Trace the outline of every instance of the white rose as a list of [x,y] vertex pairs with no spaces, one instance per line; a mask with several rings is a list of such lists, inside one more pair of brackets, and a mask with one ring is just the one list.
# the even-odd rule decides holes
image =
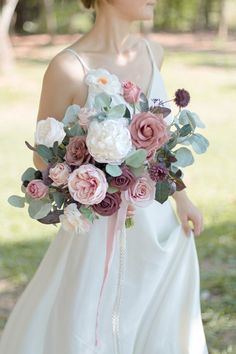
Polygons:
[[86,144],[88,148],[89,153],[93,156],[96,161],[101,163],[120,164],[123,162],[130,151],[132,147],[132,142],[130,132],[127,127],[128,123],[124,117],[119,119],[107,119],[101,122],[94,120],[90,123],[86,140]]
[[77,207],[78,206],[74,203],[70,203],[64,210],[64,214],[59,216],[60,221],[64,230],[70,232],[74,232],[85,233],[89,231],[91,224],[87,218],[82,214],[80,212]]
[[38,121],[34,137],[35,137],[35,144],[37,145],[42,144],[48,147],[53,147],[54,142],[57,141],[60,145],[66,135],[65,131],[64,130],[64,124],[61,122],[51,117],[47,117],[49,118]]
[[110,95],[115,94],[121,94],[122,92],[122,85],[117,76],[111,73],[105,69],[93,69],[89,71],[85,78],[85,82],[88,86],[89,84],[90,92],[90,93],[94,93],[96,94],[101,92],[105,92]]

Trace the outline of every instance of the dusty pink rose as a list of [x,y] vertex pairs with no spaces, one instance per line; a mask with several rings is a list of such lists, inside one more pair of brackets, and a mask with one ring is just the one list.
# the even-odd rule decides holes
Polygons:
[[135,114],[132,119],[129,127],[133,143],[137,148],[141,148],[146,149],[149,153],[148,158],[152,157],[155,150],[159,148],[169,140],[169,133],[167,129],[167,126],[163,118],[163,114],[155,114],[149,111],[147,112],[143,112]]
[[71,138],[70,137],[69,143],[66,147],[66,151],[65,158],[66,162],[70,165],[79,166],[83,164],[88,163],[92,158],[88,151],[86,143],[86,136],[75,136]]
[[113,214],[120,208],[121,201],[121,194],[120,192],[116,192],[114,193],[107,193],[104,199],[98,204],[93,205],[93,210],[99,214],[100,215],[105,216],[109,216]]
[[59,186],[66,185],[67,183],[68,178],[71,171],[70,167],[64,162],[65,163],[57,163],[53,168],[52,166],[49,170],[49,176],[52,180],[53,181],[52,185],[55,186]]
[[135,175],[132,173],[126,165],[125,165],[120,169],[122,169],[122,173],[120,176],[114,177],[111,179],[110,184],[112,187],[116,187],[123,191],[127,190],[135,181],[136,179]]
[[80,126],[85,130],[87,130],[89,125],[89,117],[95,114],[96,114],[96,110],[91,108],[86,107],[82,107],[84,108],[81,108],[78,114],[78,118]]
[[68,179],[68,185],[69,191],[73,199],[83,204],[93,205],[101,202],[105,197],[108,186],[107,180],[105,175],[103,171],[91,164],[85,164],[74,170],[70,175]]
[[41,179],[35,179],[31,181],[27,184],[26,191],[32,198],[37,199],[41,199],[45,197],[48,193],[48,186],[45,185]]
[[148,175],[144,175],[144,176],[139,177],[136,181],[128,190],[124,192],[124,196],[125,200],[131,203],[141,207],[145,207],[152,203],[155,198],[155,182],[151,180],[151,179]]
[[133,104],[139,101],[140,95],[142,91],[141,90],[138,86],[131,81],[126,80],[128,81],[122,81],[123,92],[123,96],[126,101],[131,104]]

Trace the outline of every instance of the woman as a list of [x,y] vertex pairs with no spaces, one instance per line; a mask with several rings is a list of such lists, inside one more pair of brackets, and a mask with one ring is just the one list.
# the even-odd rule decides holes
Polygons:
[[[0,345],[0,354],[156,354],[207,354],[207,349],[202,325],[199,298],[199,274],[198,263],[194,240],[203,230],[203,219],[200,212],[188,197],[185,191],[173,193],[180,222],[179,223],[169,201],[161,205],[155,201],[147,208],[128,206],[127,216],[134,215],[135,226],[127,231],[127,244],[116,241],[115,248],[109,275],[104,285],[104,264],[106,245],[106,234],[109,227],[108,218],[99,218],[88,235],[78,235],[60,230],[47,251],[36,273],[17,303],[6,325]],[[38,115],[38,120],[51,116],[61,121],[68,105],[75,103],[81,106],[92,105],[92,99],[84,79],[90,69],[105,68],[121,80],[129,80],[135,82],[150,99],[156,97],[165,98],[165,89],[159,72],[163,59],[163,49],[158,43],[146,41],[130,32],[130,24],[136,20],[152,20],[155,0],[82,0],[86,8],[94,7],[96,11],[96,20],[92,29],[71,46],[57,54],[50,63],[44,76]],[[37,168],[43,170],[46,166],[37,154],[34,154],[34,163]],[[192,232],[189,221],[194,225]]]

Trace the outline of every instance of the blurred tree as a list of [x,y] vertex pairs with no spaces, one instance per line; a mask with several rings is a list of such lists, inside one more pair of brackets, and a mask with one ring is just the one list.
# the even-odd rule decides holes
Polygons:
[[220,0],[220,4],[219,19],[218,36],[221,40],[227,40],[229,27],[228,24],[228,17],[227,4],[227,0]]
[[0,25],[0,67],[2,71],[8,71],[12,69],[13,67],[14,61],[14,57],[11,43],[10,39],[9,34],[10,27],[13,15],[15,11],[16,6],[19,0],[6,0],[5,2],[1,1]]
[[43,5],[42,10],[43,11],[46,24],[47,31],[51,36],[53,40],[53,36],[56,34],[57,30],[57,23],[55,13],[55,5],[54,0],[43,0],[44,7]]

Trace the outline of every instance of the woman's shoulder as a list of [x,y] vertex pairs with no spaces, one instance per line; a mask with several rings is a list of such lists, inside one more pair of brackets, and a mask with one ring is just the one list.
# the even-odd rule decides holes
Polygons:
[[80,90],[80,95],[81,105],[86,95],[86,86],[84,82],[84,72],[82,67],[79,61],[68,51],[62,50],[55,55],[50,61],[47,67],[43,77],[43,82],[48,86],[56,89],[65,90],[68,96],[70,94],[72,101],[75,94]]

